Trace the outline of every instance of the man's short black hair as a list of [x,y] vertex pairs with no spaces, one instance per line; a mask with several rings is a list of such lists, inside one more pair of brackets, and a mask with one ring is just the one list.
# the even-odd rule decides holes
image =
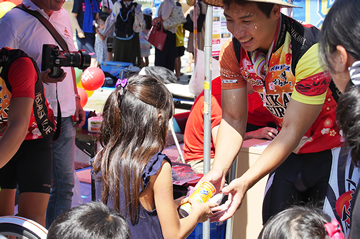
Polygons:
[[256,2],[241,0],[223,0],[224,7],[225,6],[230,6],[231,4],[246,5],[251,3],[255,3],[258,7],[267,17],[268,18],[270,17],[271,11],[273,8],[274,5],[276,5],[272,3]]

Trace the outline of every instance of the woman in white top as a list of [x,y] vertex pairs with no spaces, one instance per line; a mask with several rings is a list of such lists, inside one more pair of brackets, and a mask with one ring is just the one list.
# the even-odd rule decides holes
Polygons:
[[[167,30],[163,30],[167,35],[163,50],[161,51],[155,48],[155,66],[162,66],[172,71],[174,71],[175,62],[176,54],[176,32],[177,28],[175,27]],[[169,19],[173,9],[176,5],[174,0],[164,0],[161,4],[159,8],[158,15],[158,17],[153,20],[153,24],[155,24],[160,21],[160,17],[163,21]]]

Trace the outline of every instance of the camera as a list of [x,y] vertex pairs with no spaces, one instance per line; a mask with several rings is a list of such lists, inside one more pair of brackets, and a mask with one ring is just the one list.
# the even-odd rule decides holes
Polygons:
[[57,78],[61,76],[63,72],[61,68],[62,66],[69,67],[76,67],[80,69],[85,69],[90,66],[91,60],[91,56],[87,54],[84,50],[66,52],[64,51],[60,51],[59,47],[55,45],[51,44],[44,44],[43,46],[41,70],[44,71],[50,67],[51,71],[48,76],[52,78]]

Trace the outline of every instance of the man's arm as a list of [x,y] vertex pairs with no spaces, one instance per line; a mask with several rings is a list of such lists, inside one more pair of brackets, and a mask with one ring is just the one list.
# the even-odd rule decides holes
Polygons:
[[77,15],[77,13],[72,13],[71,16],[73,23],[77,31],[79,39],[80,38],[85,38],[85,37],[84,33],[82,29],[79,25],[77,18],[78,13]]
[[230,201],[226,203],[228,207],[223,211],[224,213],[219,219],[222,221],[226,220],[232,216],[240,206],[244,196],[247,191],[262,178],[277,168],[290,154],[298,145],[301,139],[317,117],[321,110],[322,105],[311,105],[298,102],[294,100],[291,100],[288,106],[284,117],[283,128],[275,139],[269,144],[261,155],[251,167],[239,178],[232,181],[229,186],[223,188],[223,192],[230,195]]
[[222,91],[222,118],[216,138],[215,146],[215,158],[212,169],[203,177],[202,181],[209,181],[213,183],[218,191],[222,188],[225,182],[225,176],[237,154],[242,144],[244,137],[246,128],[247,116],[247,87]]
[[72,76],[74,88],[75,98],[76,105],[75,118],[75,123],[74,127],[80,128],[85,124],[86,116],[86,115],[80,103],[80,98],[78,97],[78,93],[76,79],[75,69],[72,66],[71,68]]
[[27,133],[32,107],[34,100],[28,97],[20,97],[11,99],[11,103],[9,108],[8,117],[8,123],[6,131],[0,139],[0,150],[1,154],[0,161],[0,168],[2,168],[15,154],[24,140]]

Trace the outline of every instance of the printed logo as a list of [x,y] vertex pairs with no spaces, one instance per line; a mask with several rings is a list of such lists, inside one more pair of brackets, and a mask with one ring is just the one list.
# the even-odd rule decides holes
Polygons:
[[[270,68],[270,72],[275,71],[281,71],[285,70],[286,72],[290,72],[291,68],[290,65],[283,64],[281,65],[276,65]],[[288,53],[287,55],[289,55]]]
[[64,35],[65,37],[70,38],[71,38],[71,36],[66,27],[65,26]]
[[350,227],[350,222],[351,202],[353,198],[352,196],[354,192],[355,191],[349,190],[343,194],[337,199],[335,208],[338,215],[340,216],[341,220],[342,221],[346,223],[344,224],[348,227]]
[[236,79],[231,79],[233,80],[228,79],[224,80],[226,79],[222,80],[221,79],[222,83],[226,84],[231,83],[238,83],[238,80]]
[[242,66],[250,73],[256,73],[251,62],[252,61],[250,61],[246,58],[244,58],[242,62]]
[[273,86],[278,86],[283,87],[287,85],[288,85],[292,86],[292,82],[287,80],[286,72],[284,71],[280,73],[280,79],[278,78],[276,78],[271,82],[275,85]]
[[[282,95],[282,102],[280,99],[280,95],[278,94],[266,94],[266,107],[270,112],[272,114],[278,118],[282,118],[284,117],[287,106],[291,98],[291,94],[290,92],[288,93],[284,92]],[[263,94],[261,93],[259,93],[260,96],[263,101]]]
[[273,82],[272,82],[270,83],[269,84],[269,89],[271,90],[275,90],[275,86]]
[[331,79],[328,75],[323,72],[317,74],[299,81],[295,86],[296,90],[301,94],[308,96],[316,96],[324,94],[328,88],[330,83]]

